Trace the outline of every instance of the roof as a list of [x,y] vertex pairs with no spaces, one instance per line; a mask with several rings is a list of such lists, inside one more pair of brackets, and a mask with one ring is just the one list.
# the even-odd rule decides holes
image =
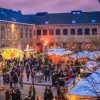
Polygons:
[[100,67],[99,69],[88,77],[80,81],[69,93],[70,94],[72,94],[84,96],[97,96],[97,93],[100,97]]
[[22,11],[17,11],[9,10],[4,8],[0,8],[0,20],[10,21],[14,22],[18,22],[31,24],[31,19],[30,21],[29,17],[24,16],[21,12]]
[[36,24],[39,25],[55,24],[100,24],[100,11],[90,12],[75,11],[70,12],[72,13],[53,13],[49,14],[47,13],[44,15],[43,16],[40,12],[40,16],[39,14],[37,15],[35,15],[36,20],[37,20]]
[[4,20],[18,22],[26,23],[31,24],[41,25],[54,24],[100,24],[100,11],[88,12],[83,12],[79,10],[70,12],[71,13],[51,13],[43,12],[39,12],[35,14],[32,14],[24,15],[20,12],[22,11],[17,11],[9,10],[4,8],[0,8],[0,20]]

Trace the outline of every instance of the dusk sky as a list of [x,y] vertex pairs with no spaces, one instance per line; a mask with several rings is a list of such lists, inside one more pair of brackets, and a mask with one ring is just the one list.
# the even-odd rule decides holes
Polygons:
[[23,14],[31,14],[29,13],[33,14],[37,12],[46,12],[53,13],[57,12],[55,13],[64,12],[69,12],[73,10],[77,10],[90,11],[100,11],[100,2],[99,4],[98,0],[0,0],[0,7],[11,9],[16,10],[21,10]]

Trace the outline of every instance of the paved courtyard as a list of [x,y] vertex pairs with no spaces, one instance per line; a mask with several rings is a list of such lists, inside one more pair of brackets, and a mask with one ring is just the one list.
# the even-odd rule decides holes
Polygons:
[[[36,93],[36,99],[38,95],[39,96],[41,97],[41,100],[43,100],[45,88],[45,86],[43,86],[35,85]],[[28,96],[28,93],[30,85],[24,85],[23,89],[20,89],[20,90],[22,94],[22,98],[26,98],[24,97]],[[9,83],[7,86],[6,84],[3,91],[0,91],[0,100],[5,100],[5,91],[9,89]],[[52,88],[54,96],[56,96],[56,88],[52,87],[54,88]]]

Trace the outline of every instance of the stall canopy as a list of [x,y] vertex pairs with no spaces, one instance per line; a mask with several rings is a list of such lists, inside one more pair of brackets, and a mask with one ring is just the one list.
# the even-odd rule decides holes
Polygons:
[[71,55],[71,57],[76,59],[79,58],[86,58],[93,59],[99,56],[100,56],[100,51],[88,52],[89,51],[85,51]]
[[69,50],[65,51],[64,49],[51,49],[49,50],[48,51],[48,55],[53,54],[60,55],[61,56],[67,54],[71,54],[73,52]]
[[86,56],[90,59],[93,59],[99,56],[100,56],[100,51],[96,51],[92,52],[88,55],[90,56]]
[[98,96],[99,95],[100,97],[100,67],[99,69],[88,77],[84,79],[83,79],[68,93],[71,94],[85,96]]
[[87,51],[85,51],[71,55],[71,57],[76,59],[79,58],[86,58],[87,56],[87,55],[91,54]]
[[83,65],[86,69],[87,74],[88,73],[92,73],[93,72],[95,67],[98,67],[100,63],[95,61],[86,61],[88,62],[84,65]]

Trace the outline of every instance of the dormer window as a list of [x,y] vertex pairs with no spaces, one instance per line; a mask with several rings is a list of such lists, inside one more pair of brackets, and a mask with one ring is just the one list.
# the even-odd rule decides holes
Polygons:
[[77,14],[80,14],[80,12],[77,12]]
[[76,14],[76,12],[72,12],[72,14]]
[[92,19],[92,23],[95,23],[97,21],[94,19]]
[[83,12],[80,10],[76,11],[72,11],[71,13],[77,15],[77,14],[81,14]]
[[74,20],[72,20],[73,25],[75,23],[77,22]]
[[50,22],[47,21],[45,21],[45,25],[46,25]]

